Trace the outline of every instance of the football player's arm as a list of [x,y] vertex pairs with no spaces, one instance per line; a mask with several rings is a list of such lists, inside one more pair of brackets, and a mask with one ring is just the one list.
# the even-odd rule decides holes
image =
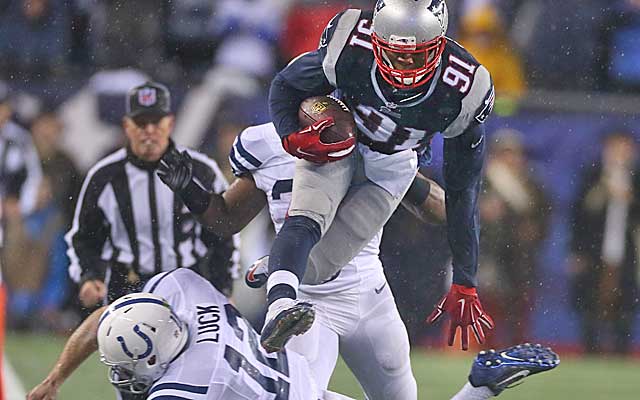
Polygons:
[[269,107],[271,118],[279,135],[285,137],[301,128],[298,119],[298,109],[302,101],[306,98],[318,95],[330,94],[334,89],[327,80],[322,69],[322,54],[317,51],[302,54],[276,75],[271,84],[269,95]]
[[422,222],[427,223],[440,225],[446,223],[445,193],[443,189],[434,181],[418,173],[402,201],[402,205]]
[[[222,238],[229,237],[243,229],[262,209],[266,202],[263,194],[256,186],[251,176],[243,176],[236,179],[230,186],[217,165],[214,161],[197,153],[193,153],[194,173],[206,187],[211,187],[211,196],[208,207],[203,213],[195,214],[200,222],[204,224],[208,231]],[[203,179],[205,172],[209,175],[208,179]],[[200,174],[195,168],[200,166]],[[206,167],[200,163],[205,161]]]
[[97,336],[98,323],[101,315],[107,306],[103,306],[95,311],[88,317],[83,322],[73,333],[69,338],[55,364],[45,379],[27,394],[27,400],[52,400],[56,399],[59,388],[78,367],[93,353],[98,349]]
[[204,213],[197,216],[198,220],[208,229],[220,236],[229,236],[239,232],[263,209],[266,204],[266,199],[264,193],[257,188],[252,176],[249,174],[236,178],[222,195],[216,194],[211,194],[211,200],[208,207]]
[[478,198],[480,190],[482,170],[485,154],[484,125],[480,124],[473,124],[461,134],[452,138],[444,138],[444,176],[446,184],[445,200],[448,238],[453,258],[453,283],[459,285],[471,288],[477,286],[476,276],[478,263],[479,243],[479,231]]
[[276,75],[271,84],[269,95],[269,107],[272,120],[280,137],[285,137],[301,128],[298,121],[298,109],[301,102],[306,98],[331,93],[337,86],[336,66],[341,53],[357,22],[360,15],[360,10],[345,10],[332,18],[323,31],[318,49],[312,52],[304,53],[294,59],[282,70]]

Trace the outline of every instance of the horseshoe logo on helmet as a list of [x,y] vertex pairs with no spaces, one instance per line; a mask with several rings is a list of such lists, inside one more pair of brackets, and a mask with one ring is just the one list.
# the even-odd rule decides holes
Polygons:
[[145,333],[140,330],[139,325],[135,325],[133,329],[134,333],[138,335],[146,343],[147,347],[145,351],[141,355],[136,356],[129,350],[126,344],[123,336],[119,336],[116,338],[120,344],[124,353],[129,357],[133,358],[142,359],[150,355],[153,350],[153,344],[150,338]]

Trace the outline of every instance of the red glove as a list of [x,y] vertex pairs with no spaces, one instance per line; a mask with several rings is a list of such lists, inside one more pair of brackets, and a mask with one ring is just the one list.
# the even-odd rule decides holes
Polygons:
[[355,147],[356,139],[352,137],[345,140],[333,143],[323,143],[320,138],[321,132],[335,124],[333,118],[328,118],[316,122],[299,131],[286,136],[283,140],[283,148],[290,154],[296,157],[317,163],[323,163],[340,160],[350,155]]
[[462,333],[461,342],[462,350],[468,350],[469,340],[468,329],[471,327],[478,343],[481,344],[485,342],[485,336],[482,325],[484,324],[488,329],[493,329],[494,323],[491,317],[485,313],[480,302],[475,288],[470,288],[460,285],[452,284],[449,293],[443,297],[434,310],[427,319],[427,323],[435,323],[446,311],[449,315],[450,321],[448,345],[452,346],[456,335],[457,327],[461,327]]

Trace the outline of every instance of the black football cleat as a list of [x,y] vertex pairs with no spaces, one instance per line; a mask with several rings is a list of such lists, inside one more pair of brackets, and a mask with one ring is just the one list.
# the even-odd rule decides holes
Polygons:
[[555,368],[560,362],[559,356],[548,347],[544,347],[539,344],[533,345],[526,343],[498,351],[492,349],[488,351],[481,351],[474,360],[469,378],[469,382],[475,387],[486,386],[497,396],[504,390],[513,386],[517,382],[529,376]]

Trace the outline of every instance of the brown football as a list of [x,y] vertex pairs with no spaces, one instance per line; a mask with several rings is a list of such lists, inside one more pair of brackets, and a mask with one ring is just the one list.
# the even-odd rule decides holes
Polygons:
[[332,96],[315,96],[303,100],[298,111],[298,116],[301,126],[306,127],[320,120],[333,117],[335,124],[332,126],[322,131],[320,137],[322,142],[327,143],[334,143],[342,141],[356,136],[356,128],[355,121],[349,109],[343,102]]

